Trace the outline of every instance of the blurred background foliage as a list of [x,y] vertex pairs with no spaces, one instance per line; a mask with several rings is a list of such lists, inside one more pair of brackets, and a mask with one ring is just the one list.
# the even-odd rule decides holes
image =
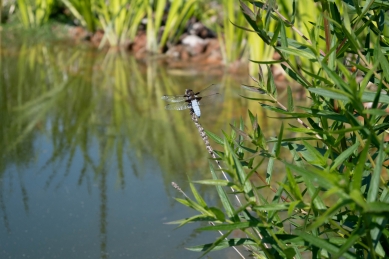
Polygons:
[[[94,33],[99,30],[104,31],[104,37],[100,45],[107,44],[112,47],[121,46],[135,38],[140,29],[145,29],[147,37],[147,51],[160,54],[166,47],[177,43],[184,31],[190,28],[189,21],[194,19],[202,23],[215,33],[219,42],[223,58],[224,65],[232,65],[236,62],[247,62],[248,57],[252,60],[269,60],[273,57],[274,51],[259,40],[255,33],[246,33],[238,27],[249,28],[237,1],[231,0],[203,1],[185,0],[157,1],[125,0],[112,0],[108,1],[100,0],[3,0],[1,7],[1,20],[4,26],[22,27],[28,29],[40,27],[46,24],[63,24],[73,26],[80,26],[90,33]],[[277,1],[280,13],[286,16],[292,15],[294,24],[298,28],[306,35],[308,26],[301,21],[317,17],[316,3],[310,0],[298,1],[297,6],[305,8],[295,8],[300,12],[292,13],[292,1]],[[253,75],[258,72],[258,65],[249,64],[250,70]],[[274,27],[276,22],[272,21],[267,26]]]

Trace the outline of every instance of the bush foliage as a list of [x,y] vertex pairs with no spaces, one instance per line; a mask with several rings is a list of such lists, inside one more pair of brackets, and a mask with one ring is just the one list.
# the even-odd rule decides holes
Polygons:
[[[258,35],[258,40],[273,48],[280,56],[280,60],[252,61],[268,72],[273,64],[279,63],[293,85],[297,84],[305,89],[310,102],[308,107],[296,107],[293,92],[289,86],[284,90],[277,89],[272,73],[260,73],[254,84],[243,87],[258,94],[251,100],[259,102],[261,108],[276,112],[284,122],[276,138],[265,136],[260,125],[260,119],[249,110],[250,130],[243,122],[233,125],[231,134],[224,133],[222,137],[209,133],[209,137],[222,147],[222,151],[212,151],[218,158],[219,170],[210,167],[212,178],[196,182],[215,186],[223,208],[212,207],[203,200],[192,184],[192,191],[195,198],[176,199],[181,203],[198,211],[193,217],[175,222],[181,224],[197,221],[208,221],[211,225],[200,229],[206,231],[218,231],[222,234],[214,243],[196,246],[188,249],[205,253],[224,248],[242,246],[257,258],[384,258],[389,252],[389,241],[388,142],[389,117],[387,111],[389,102],[388,21],[389,2],[385,1],[314,0],[319,15],[313,20],[303,21],[309,33],[304,35],[293,23],[299,11],[294,0],[288,16],[282,15],[278,9],[278,1],[240,1],[241,11],[252,28],[241,28]],[[282,166],[284,177],[277,183],[273,180],[276,166]],[[251,180],[252,176],[266,174],[261,185]],[[274,197],[268,198],[263,195],[265,187],[274,191]],[[284,102],[278,98],[280,91],[286,91],[287,98]],[[226,174],[227,178],[219,178],[220,171]],[[271,22],[277,24],[269,30]],[[288,132],[297,133],[290,138]]]

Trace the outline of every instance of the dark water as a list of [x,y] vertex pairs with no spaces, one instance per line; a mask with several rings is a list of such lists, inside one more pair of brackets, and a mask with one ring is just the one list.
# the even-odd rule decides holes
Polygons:
[[[229,124],[241,116],[245,117],[248,106],[261,115],[258,103],[250,103],[239,97],[240,92],[239,83],[245,83],[248,79],[238,79],[211,69],[206,73],[198,73],[194,70],[179,71],[167,70],[157,59],[138,62],[128,55],[117,51],[97,51],[84,46],[75,47],[59,42],[48,43],[11,41],[3,39],[1,47],[0,108],[0,258],[198,258],[200,254],[185,250],[185,247],[211,242],[219,237],[214,233],[201,233],[195,230],[202,225],[187,225],[180,228],[165,223],[194,215],[197,213],[175,201],[174,197],[183,198],[170,184],[174,181],[190,195],[187,175],[193,180],[209,178],[207,153],[187,111],[164,111],[165,102],[160,97],[165,94],[182,94],[186,88],[200,89],[212,83],[219,84],[218,91],[222,94],[212,104],[203,107],[201,122],[205,128],[221,135],[221,129],[229,131]],[[217,205],[216,192],[212,187],[196,186],[212,207]],[[236,254],[231,249],[209,254],[213,258],[237,258]],[[277,130],[264,120],[262,126],[270,131]]]

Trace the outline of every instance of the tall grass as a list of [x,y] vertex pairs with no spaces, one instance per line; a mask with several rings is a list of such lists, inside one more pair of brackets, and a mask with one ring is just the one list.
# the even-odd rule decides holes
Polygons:
[[133,0],[129,1],[125,0],[112,0],[108,1],[100,0],[87,1],[69,0],[62,0],[72,13],[90,32],[94,32],[98,28],[104,29],[104,37],[101,46],[108,42],[110,46],[121,46],[128,40],[134,38],[138,30],[139,25],[146,14],[145,4],[146,2],[139,0]]
[[158,52],[158,34],[160,33],[160,29],[162,25],[162,21],[165,11],[165,9],[167,1],[165,0],[158,0],[154,1],[154,0],[150,2],[148,1],[144,1],[144,7],[147,11],[147,44],[146,46],[147,50],[156,52],[157,50]]
[[107,40],[111,46],[118,46],[123,45],[128,38],[130,32],[131,33],[130,37],[134,36],[139,25],[146,12],[144,5],[144,1],[138,0],[126,1],[128,0],[115,0],[107,2],[103,0],[100,0],[95,3],[95,10],[105,34],[104,35],[104,40]]
[[22,23],[25,28],[29,28],[41,26],[47,22],[51,13],[54,2],[54,0],[17,0],[18,12],[18,16]]
[[95,15],[94,10],[94,3],[97,1],[91,0],[86,0],[82,1],[76,0],[61,0],[71,12],[74,16],[80,23],[83,27],[84,27],[90,32],[95,32],[98,24],[98,20]]
[[167,15],[166,21],[163,27],[163,31],[162,35],[159,40],[159,51],[168,43],[175,43],[182,34],[185,28],[186,23],[192,16],[196,8],[197,8],[195,0],[186,0],[188,1],[180,0],[175,0],[171,2],[169,10],[166,15]]

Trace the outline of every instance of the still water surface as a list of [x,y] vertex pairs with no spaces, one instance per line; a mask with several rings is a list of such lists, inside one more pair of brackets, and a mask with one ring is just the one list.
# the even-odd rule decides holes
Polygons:
[[[211,105],[203,107],[201,122],[205,128],[220,135],[222,129],[229,130],[228,124],[244,116],[249,105],[256,113],[260,112],[257,104],[250,104],[239,96],[239,84],[248,79],[238,79],[209,70],[208,74],[200,74],[195,71],[168,71],[156,59],[141,63],[124,53],[96,51],[85,47],[75,47],[58,43],[1,42],[0,128],[1,161],[0,166],[0,258],[197,258],[200,254],[187,251],[185,247],[212,242],[218,237],[213,233],[200,233],[195,230],[201,225],[189,225],[179,228],[164,223],[191,216],[196,213],[177,203],[173,197],[183,198],[171,185],[172,181],[178,183],[182,189],[189,192],[187,174],[192,180],[209,178],[207,153],[187,111],[166,111],[161,96],[165,94],[182,94],[186,88],[200,89],[212,83],[219,84],[220,97]],[[215,189],[197,186],[210,205],[216,205]],[[237,258],[231,249],[210,254],[212,258]]]

